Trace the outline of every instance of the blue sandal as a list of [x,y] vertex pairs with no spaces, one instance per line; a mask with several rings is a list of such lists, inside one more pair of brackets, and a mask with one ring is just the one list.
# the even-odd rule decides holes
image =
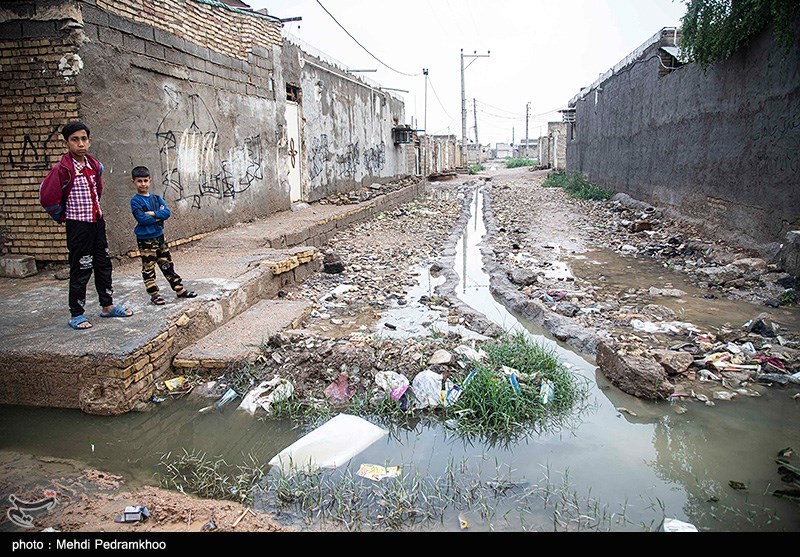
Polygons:
[[[83,330],[90,329],[93,325],[89,321],[84,315],[80,315],[72,317],[67,324],[72,328],[76,330]],[[88,326],[80,326],[85,323],[88,323]]]
[[107,313],[101,312],[100,316],[105,318],[114,317],[130,317],[134,312],[126,313],[131,310],[115,305],[110,312]]

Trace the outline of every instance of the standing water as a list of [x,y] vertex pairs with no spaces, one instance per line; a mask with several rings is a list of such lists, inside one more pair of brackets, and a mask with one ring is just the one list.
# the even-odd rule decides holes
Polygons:
[[[705,531],[800,531],[800,508],[797,502],[772,496],[772,491],[782,488],[775,457],[785,446],[800,449],[800,428],[796,426],[797,405],[783,390],[765,389],[759,398],[741,397],[709,407],[692,400],[681,415],[668,402],[649,403],[627,395],[609,384],[592,363],[506,310],[489,292],[489,278],[482,269],[479,245],[485,233],[481,191],[476,191],[470,220],[457,244],[455,270],[459,276],[458,295],[466,303],[509,331],[522,331],[557,354],[589,388],[590,406],[578,412],[569,427],[543,431],[513,443],[476,442],[462,438],[442,424],[426,421],[395,431],[354,458],[348,469],[356,471],[363,462],[399,466],[426,479],[456,474],[473,475],[480,484],[498,486],[498,498],[444,511],[441,519],[419,526],[424,530],[458,530],[468,523],[470,530],[504,531],[586,529],[622,531],[657,530],[666,517],[688,522]],[[155,471],[161,456],[168,452],[195,451],[223,457],[229,464],[241,464],[246,453],[266,462],[305,433],[288,422],[258,419],[239,411],[198,413],[208,402],[183,400],[163,404],[152,411],[110,418],[86,415],[76,410],[0,406],[2,449],[37,455],[73,459],[95,468],[125,476],[129,484],[157,484]],[[419,280],[423,291],[439,280],[423,275]],[[740,482],[747,489],[734,489],[729,482]],[[520,500],[515,491],[534,495]]]

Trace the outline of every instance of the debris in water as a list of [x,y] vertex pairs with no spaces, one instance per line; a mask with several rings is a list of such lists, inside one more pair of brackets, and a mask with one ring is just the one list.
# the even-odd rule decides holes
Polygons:
[[638,416],[637,415],[637,414],[624,407],[620,407],[616,408],[616,410],[621,413],[626,413],[634,417]]
[[360,467],[356,474],[374,481],[380,481],[381,479],[399,476],[401,472],[401,466],[395,466],[385,467],[378,465],[365,463],[360,465]]
[[747,488],[746,484],[743,483],[738,481],[732,480],[728,482],[731,488],[738,490],[746,490]]
[[665,532],[698,532],[697,528],[692,524],[675,519],[664,519],[663,530]]

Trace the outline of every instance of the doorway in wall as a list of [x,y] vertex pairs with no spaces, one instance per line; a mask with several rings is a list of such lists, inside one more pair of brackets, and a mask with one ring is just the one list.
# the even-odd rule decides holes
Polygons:
[[286,152],[288,173],[287,178],[290,185],[290,193],[291,203],[302,202],[302,165],[303,157],[301,136],[300,115],[301,90],[298,86],[286,84],[287,98],[285,118],[287,123],[287,141]]

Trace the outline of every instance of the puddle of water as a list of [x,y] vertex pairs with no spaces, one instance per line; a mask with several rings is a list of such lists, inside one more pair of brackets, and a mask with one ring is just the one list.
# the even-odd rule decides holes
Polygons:
[[[403,473],[439,479],[463,461],[484,482],[503,478],[546,489],[554,495],[546,507],[538,493],[522,504],[509,496],[493,500],[491,525],[479,508],[466,511],[472,531],[553,530],[552,510],[557,501],[563,512],[575,502],[587,516],[615,518],[599,528],[618,531],[654,529],[664,516],[693,523],[702,531],[800,531],[800,514],[797,503],[769,495],[782,486],[774,459],[777,452],[788,445],[800,450],[800,428],[796,427],[797,406],[784,389],[767,390],[763,397],[719,401],[713,409],[693,400],[686,403],[687,412],[679,416],[668,403],[649,403],[626,395],[609,384],[590,362],[511,314],[489,294],[489,279],[483,272],[478,244],[485,233],[482,215],[482,193],[478,192],[469,226],[459,243],[456,269],[460,274],[459,295],[463,301],[510,331],[518,328],[558,353],[575,373],[587,380],[593,405],[568,428],[543,432],[535,438],[506,446],[463,439],[438,424],[425,422],[396,431],[359,454],[347,467],[354,473],[362,463],[403,466]],[[161,404],[149,412],[113,417],[90,416],[74,410],[0,406],[0,448],[38,455],[72,458],[114,474],[125,475],[130,483],[154,484],[155,467],[163,454],[184,449],[224,457],[230,465],[241,464],[248,453],[265,463],[304,434],[287,422],[258,419],[227,406],[221,413],[198,414],[209,401],[185,399]],[[421,529],[459,531],[458,509],[448,510],[443,518]],[[437,282],[420,273],[420,287],[408,296],[430,295]],[[728,487],[731,480],[747,483],[746,492]]]
[[[734,300],[718,297],[709,299],[703,296],[714,294],[713,290],[700,288],[687,281],[681,273],[667,269],[654,260],[644,257],[634,259],[606,249],[599,249],[584,253],[584,257],[571,259],[570,266],[576,277],[583,278],[594,284],[606,283],[607,287],[619,293],[621,304],[657,304],[667,307],[680,316],[681,321],[689,322],[705,330],[727,326],[737,328],[762,313],[769,313],[771,320],[793,330],[800,329],[800,309],[793,307],[772,308],[743,300]],[[658,289],[677,289],[687,293],[679,297],[656,295],[648,295],[650,287]],[[635,297],[625,297],[630,289],[640,291]]]

